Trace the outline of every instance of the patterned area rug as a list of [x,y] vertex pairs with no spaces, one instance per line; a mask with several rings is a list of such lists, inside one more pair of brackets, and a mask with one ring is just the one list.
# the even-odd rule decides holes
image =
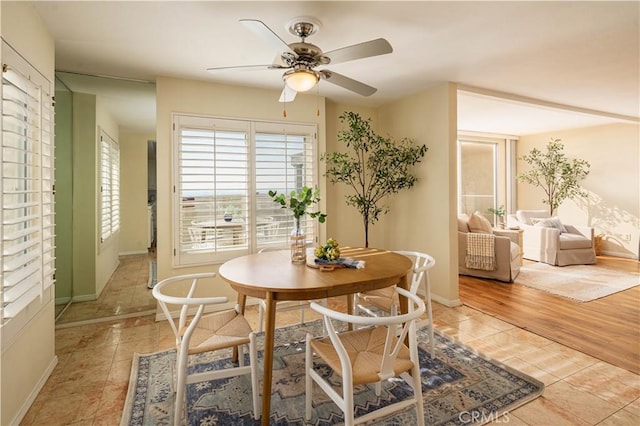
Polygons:
[[[481,424],[491,421],[497,421],[508,412],[542,394],[544,386],[541,382],[486,357],[436,331],[436,357],[429,357],[427,344],[421,344],[420,357],[426,425],[445,425]],[[332,401],[314,384],[313,415],[310,423],[304,420],[305,377],[304,368],[304,337],[307,331],[317,334],[321,332],[320,321],[276,330],[276,348],[274,359],[272,402],[270,425],[330,425],[344,422],[342,413]],[[121,425],[173,425],[173,396],[172,370],[175,360],[175,349],[146,355],[136,355],[133,361],[131,377]],[[188,421],[182,424],[195,425],[259,425],[252,417],[250,378],[246,375],[189,385],[187,391]],[[380,396],[376,397],[372,386],[359,386],[356,390],[356,416],[404,397],[412,390],[403,380],[385,382]],[[416,424],[415,409],[411,407],[401,412],[373,423],[377,425],[401,425]],[[227,353],[223,359],[207,359],[203,356],[190,358],[190,368],[203,370],[222,367],[230,362]],[[315,367],[328,375],[334,374],[328,366],[316,363]],[[420,328],[419,338],[423,343],[429,339],[425,328]],[[262,345],[262,333],[258,343]]]
[[593,300],[640,285],[640,275],[600,267],[596,265],[577,265],[558,267],[544,263],[524,264],[515,280],[515,283],[547,292],[581,302],[585,302]]

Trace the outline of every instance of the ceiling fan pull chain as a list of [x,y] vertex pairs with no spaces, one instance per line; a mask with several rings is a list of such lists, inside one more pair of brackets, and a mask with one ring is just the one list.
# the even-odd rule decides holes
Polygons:
[[320,114],[319,103],[319,84],[317,84],[316,87],[316,105],[317,109],[316,114],[319,118]]

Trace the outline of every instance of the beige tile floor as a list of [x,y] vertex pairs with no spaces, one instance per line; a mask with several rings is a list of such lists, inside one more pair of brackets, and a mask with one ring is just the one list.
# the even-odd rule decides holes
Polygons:
[[[640,425],[640,376],[598,360],[589,356],[464,306],[449,309],[436,303],[434,307],[434,320],[437,328],[483,353],[545,382],[546,388],[543,396],[497,419],[493,423],[507,423],[511,425]],[[166,321],[156,322],[153,315],[56,329],[56,351],[60,362],[23,420],[22,425],[119,425],[127,389],[133,352],[145,353],[170,348],[174,342]],[[278,326],[296,323],[300,317],[296,311],[277,313]],[[257,308],[253,306],[247,308],[247,318],[257,330]],[[308,320],[316,318],[315,314],[308,311],[305,316]],[[343,300],[333,300],[331,306],[341,305]],[[124,274],[117,274],[123,280],[127,280]]]
[[73,303],[66,308],[57,320],[57,324],[65,324],[115,316],[130,315],[135,315],[145,312],[156,311],[156,302],[148,288],[149,272],[149,261],[156,258],[154,253],[136,255],[121,256],[119,266],[105,286],[98,300],[77,303]]

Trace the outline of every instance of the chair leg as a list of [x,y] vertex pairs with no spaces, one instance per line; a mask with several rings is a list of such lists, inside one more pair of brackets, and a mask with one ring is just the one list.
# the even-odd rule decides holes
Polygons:
[[260,300],[260,301],[258,305],[259,309],[258,324],[258,332],[262,332],[263,331],[264,323],[263,325],[264,317],[264,312],[265,308],[263,304],[263,300]]
[[427,303],[429,327],[429,341],[430,355],[432,358],[435,357],[435,342],[434,331],[433,316],[431,307],[431,303],[430,299]]
[[180,347],[177,354],[176,369],[176,379],[177,377],[176,386],[175,403],[174,422],[174,426],[180,426],[184,410],[183,407],[186,391],[186,381],[188,358],[188,351],[184,348]]
[[430,294],[430,286],[428,280],[425,285],[425,300],[427,315],[429,323],[429,340],[430,356],[433,358],[435,355],[435,347],[434,328],[432,306]]
[[312,402],[311,398],[312,398],[311,392],[312,392],[313,379],[311,377],[310,372],[313,366],[312,356],[312,352],[310,344],[311,338],[311,334],[307,332],[305,342],[306,342],[305,363],[305,418],[308,422],[311,418]]
[[249,353],[251,373],[252,393],[253,402],[254,418],[256,420],[260,419],[261,411],[259,395],[258,374],[258,366],[257,351],[255,337],[254,333],[250,333]]
[[244,355],[245,353],[245,345],[241,345],[237,347],[238,353],[238,366],[240,367],[244,367],[245,363]]
[[304,324],[305,316],[305,309],[306,305],[304,302],[300,302],[299,304],[300,314],[300,324]]
[[421,388],[422,384],[421,383],[420,368],[418,363],[416,361],[412,369],[413,386],[414,390],[414,396],[416,399],[416,406],[417,422],[418,426],[425,426],[423,401]]
[[[322,328],[323,332],[322,336],[324,337],[328,335],[328,332],[323,318],[322,323]],[[326,297],[321,300],[321,305],[326,308],[328,304]]]
[[355,422],[354,417],[354,408],[353,387],[353,383],[350,379],[343,376],[343,401],[342,399],[344,418],[345,422],[344,423],[345,426],[353,426]]

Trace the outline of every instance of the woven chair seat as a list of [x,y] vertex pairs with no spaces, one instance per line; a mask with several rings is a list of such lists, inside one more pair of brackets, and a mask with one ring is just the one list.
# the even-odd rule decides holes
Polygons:
[[377,307],[387,312],[390,312],[393,304],[398,305],[398,298],[395,292],[395,286],[388,287],[363,293],[360,294],[360,298],[368,303]]
[[[379,373],[383,356],[387,332],[385,327],[370,327],[339,334],[339,338],[347,351],[352,367],[354,385],[378,382],[380,378]],[[327,337],[311,341],[312,348],[335,372],[342,376],[342,369],[340,359],[330,339]],[[412,369],[413,363],[410,359],[410,352],[406,346],[402,345],[398,356],[393,365],[394,372],[397,376]]]
[[217,312],[203,316],[198,323],[189,343],[188,351],[189,355],[233,347],[249,343],[249,335],[252,331],[251,327],[244,316],[240,315],[234,310]]

